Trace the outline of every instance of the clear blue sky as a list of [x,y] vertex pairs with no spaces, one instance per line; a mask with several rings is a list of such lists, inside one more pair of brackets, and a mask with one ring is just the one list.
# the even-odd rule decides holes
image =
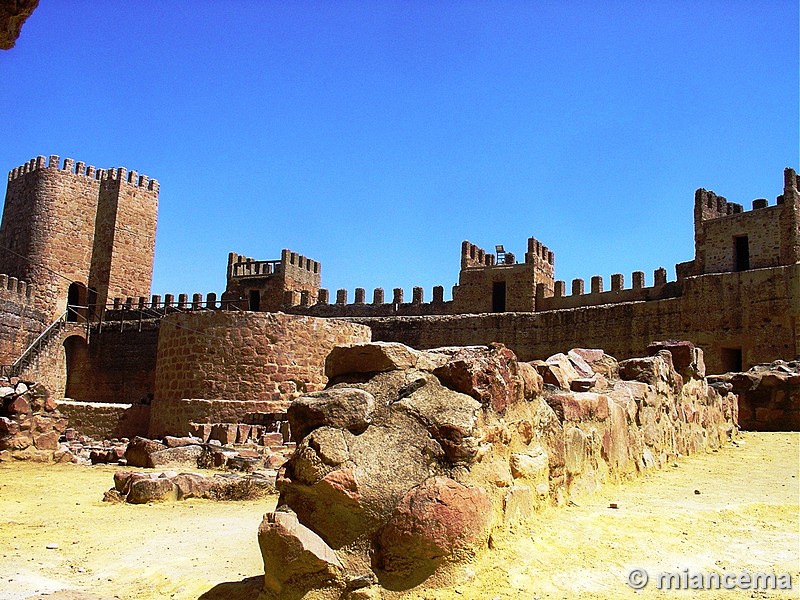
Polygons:
[[101,167],[126,166],[162,182],[153,293],[223,292],[227,254],[231,250],[260,259],[276,259],[285,246],[322,262],[325,288],[372,288],[424,286],[427,300],[435,284],[449,289],[457,280],[461,240],[468,239],[488,250],[501,243],[521,260],[527,238],[534,235],[556,253],[556,278],[606,276],[644,269],[649,285],[655,269],[693,258],[692,206],[694,189],[704,186],[748,207],[754,198],[781,194],[783,167],[798,167],[798,2],[790,1],[445,1],[120,1],[42,0],[11,51],[0,53],[1,167],[5,172],[39,154],[67,156]]

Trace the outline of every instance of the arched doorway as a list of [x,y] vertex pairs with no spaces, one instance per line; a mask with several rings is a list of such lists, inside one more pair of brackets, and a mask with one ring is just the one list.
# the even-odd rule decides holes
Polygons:
[[72,282],[68,288],[67,301],[67,321],[72,322],[78,322],[86,319],[86,305],[87,301],[86,286],[78,282]]

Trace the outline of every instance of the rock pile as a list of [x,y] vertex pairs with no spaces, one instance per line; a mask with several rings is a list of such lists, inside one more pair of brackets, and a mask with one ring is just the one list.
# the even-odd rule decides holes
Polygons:
[[630,477],[684,454],[716,448],[736,432],[736,397],[708,386],[698,362],[699,350],[691,349],[696,370],[676,368],[668,344],[651,357],[619,362],[599,350],[576,349],[540,362],[522,363],[504,346],[445,348],[421,352],[399,344],[381,342],[334,348],[325,365],[330,384],[325,390],[300,397],[289,408],[288,417],[298,448],[278,475],[279,505],[276,512],[266,515],[259,529],[259,542],[265,566],[264,598],[283,600],[316,588],[313,597],[379,598],[382,589],[406,590],[430,578],[430,582],[446,581],[452,565],[487,547],[492,532],[531,517],[540,506],[566,503],[608,481]]
[[800,357],[792,361],[775,361],[771,363],[755,365],[746,372],[709,376],[709,383],[720,390],[733,392],[739,396],[739,424],[742,429],[761,431],[800,431]]
[[14,378],[0,380],[0,460],[14,459],[47,462],[54,460],[71,460],[71,456],[66,458],[64,453],[59,450],[59,439],[67,427],[67,419],[58,412],[57,407],[48,390],[40,383],[26,382]]
[[104,502],[126,502],[134,504],[144,504],[154,502],[173,501],[200,498],[216,500],[248,500],[260,498],[275,491],[274,479],[257,474],[240,475],[226,474],[219,474],[208,476],[192,473],[179,473],[173,472],[151,473],[120,471],[114,474],[114,487],[105,493]]

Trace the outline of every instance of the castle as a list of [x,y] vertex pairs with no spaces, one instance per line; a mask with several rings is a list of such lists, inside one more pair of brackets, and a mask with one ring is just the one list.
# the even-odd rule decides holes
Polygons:
[[324,356],[334,344],[368,340],[399,341],[418,348],[502,342],[524,360],[540,359],[572,347],[600,347],[619,358],[642,355],[654,339],[689,339],[704,349],[709,372],[738,371],[753,364],[800,355],[800,199],[797,174],[791,168],[784,171],[783,192],[774,204],[756,198],[750,211],[702,188],[694,197],[695,259],[676,265],[677,280],[669,282],[665,268],[655,270],[652,286],[646,286],[644,272],[634,272],[628,287],[622,274],[612,274],[609,290],[600,276],[567,284],[555,278],[555,253],[535,238],[529,238],[522,262],[499,246],[491,253],[465,240],[461,246],[459,279],[448,302],[440,285],[426,302],[422,288],[414,288],[409,302],[399,287],[388,297],[380,287],[367,299],[366,289],[357,288],[351,303],[346,290],[337,290],[334,300],[321,285],[321,263],[286,249],[277,260],[258,260],[230,253],[224,294],[150,296],[159,192],[159,182],[124,168],[100,169],[67,159],[39,157],[9,172],[0,239],[0,359],[8,373],[45,382],[57,395],[91,402],[148,403],[160,414],[157,432],[184,427],[189,419],[206,419],[226,402],[261,403],[259,410],[278,410],[296,395],[324,385]]

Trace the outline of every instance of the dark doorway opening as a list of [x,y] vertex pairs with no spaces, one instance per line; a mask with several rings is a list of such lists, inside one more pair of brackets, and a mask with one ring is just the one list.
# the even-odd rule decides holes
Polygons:
[[506,281],[494,282],[492,292],[492,312],[505,312],[506,308]]
[[721,354],[722,372],[742,372],[743,368],[743,357],[741,348],[721,348]]
[[735,271],[744,271],[750,269],[749,243],[747,235],[744,236],[738,236],[734,238],[735,256]]
[[260,310],[260,290],[249,290],[249,310],[256,312]]
[[86,300],[85,287],[83,284],[76,282],[72,282],[68,288],[67,303],[67,321],[72,322],[76,322],[79,320],[79,316],[83,316],[85,313],[84,304]]

